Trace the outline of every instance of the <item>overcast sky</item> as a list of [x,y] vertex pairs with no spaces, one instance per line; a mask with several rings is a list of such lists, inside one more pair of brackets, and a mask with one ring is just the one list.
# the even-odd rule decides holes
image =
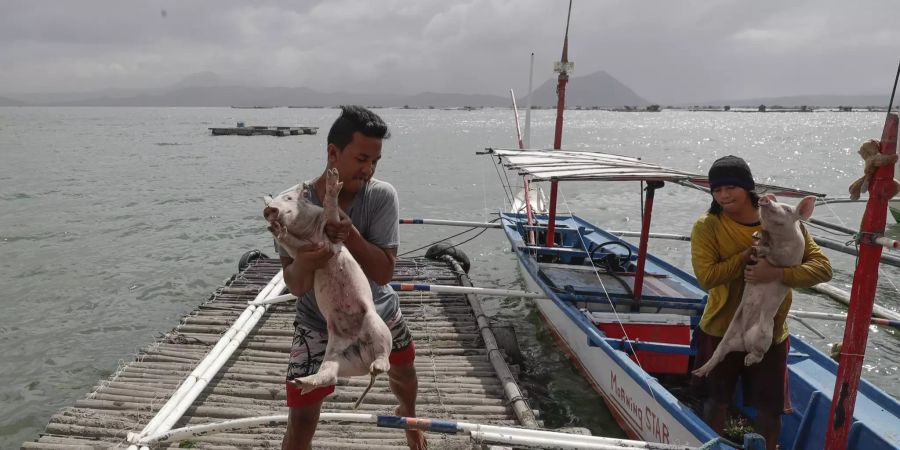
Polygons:
[[[0,0],[0,94],[85,91],[113,88],[158,88],[173,84],[190,74],[207,71],[241,83],[275,86],[303,86],[322,91],[413,93],[425,91],[506,95],[510,86],[523,94],[527,86],[529,54],[535,52],[535,87],[552,76],[552,63],[560,58],[567,0],[337,0],[331,1],[139,0]],[[605,70],[648,100],[664,103],[804,94],[888,94],[900,56],[900,31],[896,24],[900,6],[899,0],[658,0],[575,0],[570,35],[570,59],[575,60],[575,76]]]

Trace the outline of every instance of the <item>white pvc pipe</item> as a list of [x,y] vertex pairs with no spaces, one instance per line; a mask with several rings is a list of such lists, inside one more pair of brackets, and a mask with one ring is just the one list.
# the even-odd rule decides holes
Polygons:
[[[514,444],[518,446],[527,445],[538,448],[556,448],[617,450],[636,449],[671,450],[682,450],[690,447],[586,435],[562,433],[553,431],[458,422],[446,420],[456,426],[456,434],[468,434],[475,439],[499,443]],[[143,438],[140,443],[145,445],[157,442],[171,442],[201,435],[246,429],[263,424],[286,423],[288,414],[281,414],[229,420],[221,422],[191,426],[159,433]],[[379,415],[371,414],[348,413],[320,413],[320,423],[329,421],[377,424]],[[412,425],[408,429],[423,429]],[[427,423],[428,419],[418,419]]]
[[437,225],[472,227],[491,228],[500,228],[503,226],[498,223],[489,223],[469,221],[460,221],[436,219],[407,218],[405,219],[400,219],[400,224],[414,224]]
[[488,295],[534,298],[549,298],[543,293],[504,289],[443,285],[423,285],[407,283],[390,283],[395,290],[403,292],[415,291],[453,293],[465,294]]
[[287,421],[288,414],[264,416],[245,418],[185,427],[155,434],[142,438],[140,443],[146,445],[158,442],[177,441],[196,436],[207,434],[213,434],[246,429],[265,424],[283,423]]
[[181,417],[188,408],[192,405],[194,400],[201,394],[210,381],[227,362],[231,356],[252,329],[262,317],[268,306],[251,307],[255,310],[250,318],[241,329],[237,331],[229,341],[224,351],[221,352],[197,380],[185,396],[178,404],[176,408],[167,416],[157,429],[159,431],[169,430]]
[[[489,443],[502,444],[518,448],[541,449],[580,450],[580,449],[595,450],[628,450],[635,449],[635,447],[626,447],[597,442],[572,441],[565,439],[564,434],[560,433],[563,436],[555,436],[550,438],[528,437],[482,431],[473,431],[469,433],[472,440],[478,443]],[[657,447],[643,447],[647,449]],[[683,449],[686,447],[679,447]]]
[[[457,422],[457,426],[460,430],[471,434],[477,432],[514,436],[525,439],[546,440],[550,442],[561,440],[575,443],[612,445],[616,448],[669,450],[684,450],[686,446],[653,443],[641,441],[621,439],[598,436],[563,433],[549,430],[532,429]],[[588,447],[574,447],[578,448],[590,448]]]
[[889,248],[896,249],[900,248],[900,241],[895,240],[881,236],[874,239],[875,243]]
[[[251,306],[243,311],[239,317],[201,361],[140,433],[128,433],[128,440],[133,443],[141,441],[147,435],[168,431],[190,406],[203,390],[209,381],[228,360],[249,332],[254,327],[269,306]],[[283,275],[280,270],[258,294],[256,299],[262,299],[279,292],[284,288]],[[136,450],[137,446],[131,445],[128,450]]]
[[282,295],[266,298],[258,299],[248,302],[249,305],[255,306],[272,304],[279,303],[296,300],[298,298],[292,294],[286,294]]
[[[649,233],[648,237],[652,238],[661,239],[677,240],[686,241],[690,241],[690,236],[684,235],[673,234],[665,233]],[[617,236],[628,237],[640,237],[642,233],[631,231],[617,231],[613,230],[611,231],[606,231],[609,233]]]

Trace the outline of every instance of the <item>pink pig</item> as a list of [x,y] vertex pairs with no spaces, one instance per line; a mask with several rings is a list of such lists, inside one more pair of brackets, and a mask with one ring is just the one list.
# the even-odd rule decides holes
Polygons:
[[[761,361],[765,353],[771,346],[773,339],[774,318],[790,288],[780,281],[772,281],[765,283],[749,283],[745,286],[741,301],[729,326],[722,340],[709,360],[701,367],[693,371],[694,375],[705,376],[729,353],[735,351],[747,352],[744,362],[748,366]],[[760,221],[763,227],[759,241],[754,247],[757,258],[766,258],[771,265],[778,267],[789,267],[801,264],[805,247],[805,242],[798,221],[811,217],[815,204],[816,198],[808,195],[794,208],[789,205],[777,202],[774,195],[768,194],[760,198],[759,205]]]
[[295,259],[299,249],[323,242],[332,246],[334,255],[323,267],[315,271],[313,283],[317,305],[327,321],[328,340],[323,361],[317,373],[293,381],[304,393],[323,386],[336,385],[338,377],[371,374],[371,382],[354,405],[354,409],[360,404],[378,374],[390,370],[389,357],[392,344],[391,332],[375,310],[371,289],[368,281],[360,266],[342,243],[332,243],[323,232],[326,222],[339,222],[338,194],[343,185],[336,168],[326,171],[326,193],[323,199],[324,208],[311,204],[307,186],[299,185],[297,190],[284,193],[275,198],[266,197],[264,215],[277,242]]

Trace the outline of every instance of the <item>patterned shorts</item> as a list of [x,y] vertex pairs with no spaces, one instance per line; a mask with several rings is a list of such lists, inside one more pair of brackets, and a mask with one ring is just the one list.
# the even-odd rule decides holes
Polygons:
[[[311,330],[295,322],[295,330],[286,379],[291,380],[307,376],[317,372],[323,360],[328,338],[327,334]],[[389,358],[389,363],[400,365],[413,362],[415,358],[415,345],[406,322],[399,309],[392,320],[386,322],[392,334],[392,349]],[[301,395],[300,390],[292,383],[286,383],[287,397],[287,406],[292,407],[315,404],[334,392],[335,386],[322,387]]]
[[[731,404],[739,378],[742,384],[743,403],[775,416],[792,413],[788,382],[787,357],[790,350],[788,338],[781,343],[772,345],[759,363],[745,367],[744,360],[747,352],[731,352],[704,378],[693,376],[691,380],[691,389],[695,397],[702,398],[711,397],[720,403]],[[694,340],[697,346],[697,354],[695,360],[695,368],[699,368],[709,360],[723,338],[706,334],[698,326],[695,331]]]

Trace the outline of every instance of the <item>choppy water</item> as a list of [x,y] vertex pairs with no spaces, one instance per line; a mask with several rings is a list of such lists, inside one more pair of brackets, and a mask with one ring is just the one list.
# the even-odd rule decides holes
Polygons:
[[[318,174],[323,166],[326,129],[338,113],[330,109],[129,108],[0,108],[0,440],[0,448],[11,448],[36,437],[55,410],[73,403],[140,349],[171,328],[234,271],[240,254],[253,248],[271,249],[261,216],[261,196]],[[658,113],[614,113],[595,111],[568,111],[564,147],[626,154],[682,169],[705,172],[713,159],[729,153],[747,157],[758,181],[783,184],[843,196],[849,183],[862,172],[856,149],[863,138],[880,137],[883,114],[870,113],[761,114],[666,112]],[[485,146],[513,147],[515,141],[512,112],[507,110],[452,111],[379,109],[392,129],[377,176],[393,183],[401,194],[401,216],[487,221],[505,200],[490,159],[474,154]],[[539,327],[536,314],[527,301],[493,298],[485,303],[495,320],[515,325],[530,363],[522,376],[534,406],[543,410],[548,426],[587,426],[597,433],[609,433],[613,425],[599,401]],[[638,229],[639,213],[637,184],[562,184],[561,211],[571,210],[610,229]],[[462,247],[473,260],[472,278],[478,286],[520,289],[523,284],[501,233],[491,229]],[[686,234],[709,203],[706,194],[668,186],[657,194],[654,231]],[[894,332],[873,328],[863,375],[896,397],[900,395],[900,341]],[[231,126],[238,120],[251,124],[320,126],[320,135],[284,137],[212,137],[206,127]],[[462,230],[415,225],[401,227],[401,253]],[[862,207],[844,204],[816,210],[818,218],[855,227]],[[651,250],[690,270],[688,243],[653,240]],[[814,322],[829,338],[821,341],[794,321],[790,327],[822,349],[842,338],[842,326],[835,322]],[[884,268],[880,304],[896,309],[900,306],[898,270]],[[546,147],[552,141],[553,111],[535,111],[532,143]],[[840,312],[845,308],[829,300],[799,292],[794,302],[805,310]],[[850,285],[854,258],[826,250],[835,267],[835,284]],[[900,234],[900,228],[892,223],[889,233]]]

